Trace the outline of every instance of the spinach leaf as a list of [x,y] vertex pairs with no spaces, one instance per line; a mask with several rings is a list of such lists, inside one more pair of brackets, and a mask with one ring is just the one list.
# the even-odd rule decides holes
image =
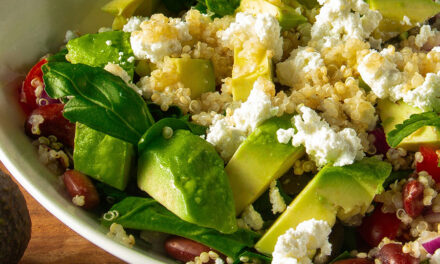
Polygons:
[[166,111],[162,111],[159,105],[153,103],[149,103],[148,106],[149,109],[155,121],[158,121],[164,118],[179,118],[183,116],[180,108],[176,106],[170,106],[168,110]]
[[56,99],[66,97],[71,97],[64,109],[64,116],[69,120],[73,122],[79,122],[89,127],[109,135],[126,141],[136,145],[143,134],[154,122],[154,121],[143,98],[131,88],[120,78],[102,69],[81,64],[73,64],[61,62],[49,62],[42,67],[43,73],[43,77],[46,87],[45,89],[49,96]]
[[220,252],[228,256],[235,258],[246,248],[255,246],[253,245],[259,237],[257,233],[243,229],[240,229],[236,232],[232,234],[223,234],[213,229],[201,227],[197,225],[184,221],[169,211],[153,199],[149,198],[132,197],[128,197],[111,208],[111,211],[118,211],[118,217],[110,221],[104,220],[101,222],[106,226],[115,223],[121,224],[124,228],[128,228],[138,230],[146,230],[155,231],[177,235],[199,242]]
[[232,15],[239,6],[241,1],[242,0],[205,0],[206,5],[208,10],[214,13],[215,15],[220,16]]
[[395,129],[391,131],[387,134],[387,141],[391,147],[396,147],[402,140],[416,131],[420,128],[426,126],[434,126],[440,129],[440,118],[438,114],[434,112],[423,112],[425,113],[415,114],[411,115],[409,119],[406,120],[401,124],[396,125]]
[[408,178],[409,176],[412,172],[411,170],[405,170],[401,171],[392,171],[390,175],[385,181],[383,184],[383,187],[386,188],[391,184],[395,182],[396,180],[398,181],[405,178]]
[[349,252],[346,251],[344,252],[330,262],[330,264],[334,263],[340,260],[343,260],[353,258]]
[[[95,67],[103,67],[110,62],[111,63],[119,64],[130,76],[133,76],[134,72],[134,57],[130,42],[130,33],[119,31],[111,31],[95,34],[87,34],[77,38],[70,40],[66,46],[68,50],[67,58],[71,63],[76,64],[80,63]],[[131,56],[133,59],[129,59]]]

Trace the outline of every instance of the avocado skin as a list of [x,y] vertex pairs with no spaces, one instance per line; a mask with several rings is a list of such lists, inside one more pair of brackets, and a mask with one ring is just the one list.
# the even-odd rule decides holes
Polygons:
[[31,221],[25,200],[17,185],[12,181],[10,177],[1,171],[0,172],[0,262],[6,264],[18,263],[26,249],[31,236]]

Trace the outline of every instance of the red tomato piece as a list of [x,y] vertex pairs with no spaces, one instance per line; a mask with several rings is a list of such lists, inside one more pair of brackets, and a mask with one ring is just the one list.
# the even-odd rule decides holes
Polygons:
[[[36,90],[40,83],[42,86],[43,91],[44,89],[43,75],[41,67],[48,62],[46,59],[43,59],[34,65],[27,75],[22,85],[20,92],[20,102],[23,107],[24,111],[28,114],[39,106],[37,102]],[[37,91],[39,93],[41,91]]]
[[371,246],[374,247],[378,245],[384,237],[388,237],[390,239],[395,239],[397,235],[401,221],[397,218],[395,214],[391,213],[383,213],[380,206],[378,206],[371,215],[364,218],[362,223],[358,230],[363,240]]
[[440,181],[440,169],[438,165],[439,158],[436,152],[436,150],[430,147],[421,146],[419,151],[420,151],[423,157],[423,161],[421,162],[417,162],[416,164],[416,168],[417,172],[426,171],[438,184]]

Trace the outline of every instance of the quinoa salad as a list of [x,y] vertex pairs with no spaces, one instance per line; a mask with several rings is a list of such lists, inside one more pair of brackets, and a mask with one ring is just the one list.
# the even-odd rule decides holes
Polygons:
[[112,25],[90,34],[69,30],[59,51],[45,56],[30,70],[20,89],[20,103],[26,116],[25,131],[32,140],[40,159],[60,180],[73,204],[91,212],[108,230],[108,236],[127,246],[162,252],[177,263],[196,264],[202,263],[345,264],[440,263],[440,2],[427,0],[112,0],[101,9],[115,17]]

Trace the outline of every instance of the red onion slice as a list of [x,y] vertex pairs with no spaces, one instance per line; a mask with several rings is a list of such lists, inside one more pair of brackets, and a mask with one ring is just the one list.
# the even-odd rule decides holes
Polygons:
[[440,248],[440,236],[429,241],[422,244],[422,245],[429,254],[434,254],[436,250]]

